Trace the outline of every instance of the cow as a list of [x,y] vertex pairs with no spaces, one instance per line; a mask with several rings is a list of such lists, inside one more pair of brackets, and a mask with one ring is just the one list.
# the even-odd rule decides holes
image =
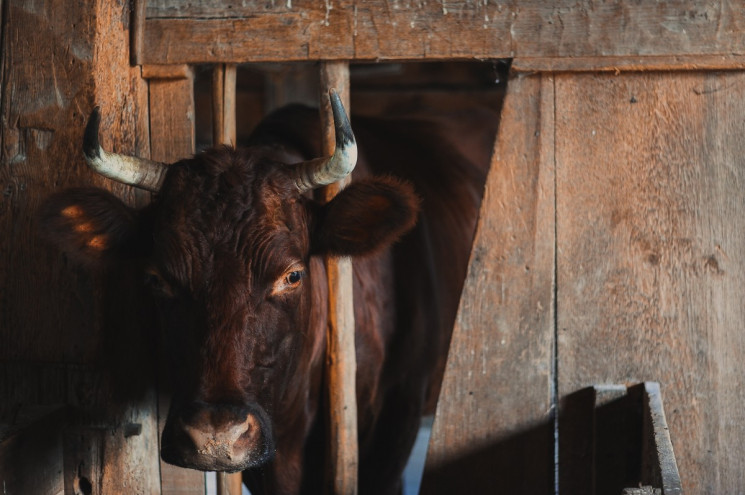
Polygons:
[[[327,283],[323,256],[352,256],[357,367],[356,381],[359,437],[359,494],[400,494],[401,477],[423,413],[432,412],[444,370],[445,358],[466,269],[496,125],[492,112],[450,122],[439,117],[355,118],[355,133],[337,96],[331,93],[337,146],[332,156],[319,158],[320,134],[317,111],[296,105],[280,109],[263,120],[243,147],[216,147],[170,165],[108,152],[99,145],[100,111],[93,110],[84,133],[84,159],[103,176],[155,193],[150,204],[136,211],[104,189],[78,188],[59,192],[48,199],[41,209],[42,233],[72,259],[93,267],[137,260],[143,287],[121,289],[146,291],[159,329],[163,359],[171,377],[171,403],[161,440],[161,457],[166,462],[192,469],[243,473],[243,479],[254,495],[320,493],[327,450],[323,375],[327,317]],[[313,190],[346,177],[354,169],[354,181],[327,204],[313,198]]]

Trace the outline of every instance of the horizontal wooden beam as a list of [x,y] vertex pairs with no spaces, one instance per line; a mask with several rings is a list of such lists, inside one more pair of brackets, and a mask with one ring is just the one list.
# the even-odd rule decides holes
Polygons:
[[653,56],[643,57],[633,56],[577,57],[554,58],[546,57],[524,58],[515,58],[511,65],[511,69],[517,72],[610,72],[614,73],[639,71],[702,70],[740,70],[745,69],[745,55],[676,55],[674,56]]
[[193,79],[193,69],[189,66],[185,64],[175,64],[173,65],[142,65],[142,77],[146,79],[162,79],[166,80],[171,79]]
[[504,0],[485,2],[397,2],[346,0],[331,3],[306,0],[278,2],[276,6],[258,2],[247,2],[247,6],[227,5],[227,0],[179,5],[174,0],[156,0],[148,3],[143,57],[144,63],[153,64],[325,60],[431,60],[440,59],[541,58],[561,59],[581,57],[587,60],[610,57],[633,57],[718,56],[729,57],[745,54],[745,9],[725,8],[725,0],[693,2],[682,0],[666,2],[595,2],[588,0],[557,0],[553,2]]

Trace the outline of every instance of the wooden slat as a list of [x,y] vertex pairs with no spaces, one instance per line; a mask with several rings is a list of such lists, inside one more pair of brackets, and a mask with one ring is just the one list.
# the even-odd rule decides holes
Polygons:
[[536,75],[515,78],[509,81],[498,135],[451,345],[446,371],[432,432],[421,494],[480,493],[549,493],[553,485],[553,422],[551,418],[552,362],[554,299],[554,253],[553,86],[551,77]]
[[[647,444],[649,452],[646,453],[645,458],[650,459],[650,465],[647,469],[651,471],[650,478],[647,482],[654,482],[655,486],[661,486],[663,495],[682,495],[682,488],[679,473],[663,405],[660,387],[657,382],[645,382],[644,387],[644,411],[646,423],[644,427],[649,429],[648,433],[653,441],[651,445]],[[656,461],[653,468],[651,460]]]
[[[80,149],[85,121],[94,104],[102,107],[102,140],[105,147],[121,153],[149,155],[145,109],[138,106],[148,93],[137,68],[130,68],[128,53],[127,5],[107,2],[86,5],[53,0],[30,8],[27,1],[2,1],[2,65],[0,142],[3,146],[0,164],[0,231],[0,378],[0,410],[17,405],[75,404],[79,413],[70,420],[83,431],[98,431],[98,448],[72,449],[66,441],[58,442],[62,431],[54,428],[44,431],[55,455],[49,456],[41,449],[26,456],[23,469],[15,472],[27,488],[15,493],[47,493],[37,485],[49,471],[74,484],[75,472],[85,468],[97,493],[118,493],[123,485],[132,493],[158,495],[160,486],[157,449],[152,448],[158,431],[147,421],[156,406],[150,395],[140,396],[143,400],[122,405],[121,390],[110,377],[119,371],[102,351],[119,329],[137,335],[139,326],[116,325],[105,318],[106,279],[74,265],[69,259],[39,240],[37,215],[40,203],[53,193],[71,186],[97,186],[110,190],[128,204],[136,204],[139,198],[129,187],[117,184],[93,173],[83,162]],[[130,360],[130,385],[139,384],[148,367]],[[49,489],[49,493],[60,493],[57,480]],[[124,425],[138,423],[138,435]],[[36,441],[33,437],[24,442],[30,450]],[[126,357],[129,349],[118,349],[118,357]],[[101,426],[102,417],[110,424]]]
[[132,6],[132,21],[130,35],[130,58],[132,65],[141,65],[143,58],[145,22],[147,0],[133,0],[131,4]]
[[563,395],[596,383],[623,383],[658,380],[664,388],[667,419],[684,489],[690,493],[737,493],[745,486],[745,411],[742,407],[745,342],[742,324],[745,319],[745,189],[745,72],[693,73],[573,74],[555,75],[557,196],[559,390]]
[[[327,257],[326,261],[329,297],[329,321],[327,335],[326,370],[330,404],[329,438],[331,471],[331,492],[335,495],[353,495],[357,493],[358,454],[357,429],[355,327],[353,299],[352,259]],[[331,88],[336,90],[349,114],[349,69],[347,63],[328,63],[321,66],[321,124],[323,132],[322,150],[325,155],[330,155],[335,148],[335,134],[333,116],[327,91]],[[348,177],[341,182],[325,187],[322,193],[325,201],[329,201],[352,178]]]
[[150,105],[151,159],[170,163],[192,155],[195,151],[194,124],[193,73],[191,67],[177,67],[178,72],[185,74],[185,77],[169,79],[151,79],[149,83]]
[[216,487],[217,495],[242,495],[242,475],[241,471],[236,473],[216,473]]
[[397,2],[350,0],[331,2],[296,0],[290,2],[245,2],[240,5],[224,2],[150,1],[147,13],[144,59],[146,63],[180,63],[311,60],[454,59],[530,57],[552,57],[556,58],[626,56],[717,55],[741,54],[745,41],[745,10],[730,7],[726,0],[651,2],[604,2],[560,0],[554,2],[502,0],[487,2]]
[[212,99],[213,107],[213,144],[216,145],[222,144],[236,146],[236,84],[237,66],[230,64],[219,64],[213,70],[213,77],[212,81],[213,91]]
[[[193,73],[190,67],[177,67],[178,71],[187,77],[149,80],[150,106],[150,122],[152,159],[169,163],[191,156],[195,150],[194,122]],[[163,495],[181,495],[186,494],[203,495],[205,491],[204,474],[197,471],[180,468],[161,461],[160,465]],[[161,394],[158,420],[161,433],[166,420],[170,399]]]

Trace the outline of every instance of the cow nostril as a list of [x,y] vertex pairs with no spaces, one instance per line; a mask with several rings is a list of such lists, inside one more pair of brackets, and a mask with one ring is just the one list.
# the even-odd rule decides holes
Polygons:
[[228,428],[225,434],[228,439],[234,444],[246,433],[255,427],[255,418],[249,414],[246,418],[244,422],[236,425],[234,425]]
[[255,416],[248,414],[243,422],[218,425],[210,424],[195,426],[184,424],[183,429],[192,441],[197,452],[201,455],[232,460],[244,456],[255,447],[255,443],[259,440],[259,425]]

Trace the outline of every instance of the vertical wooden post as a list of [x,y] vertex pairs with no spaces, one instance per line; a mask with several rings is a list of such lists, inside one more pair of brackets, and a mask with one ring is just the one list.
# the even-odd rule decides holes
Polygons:
[[[236,145],[236,82],[237,66],[233,64],[217,64],[213,70],[212,88],[213,122],[213,145]],[[217,495],[242,495],[242,473],[217,473],[216,475]]]
[[[358,450],[356,390],[355,384],[356,366],[352,278],[352,264],[349,258],[330,258],[326,259],[329,294],[329,320],[328,324],[326,369],[330,403],[329,441],[330,445],[331,482],[330,487],[334,495],[353,495],[357,493]],[[328,92],[332,87],[336,90],[349,113],[349,70],[347,62],[323,63],[321,70],[321,117],[324,155],[330,155],[335,150],[335,136],[333,119]],[[338,183],[326,187],[322,192],[323,199],[328,202],[350,181],[349,177]]]
[[134,0],[132,3],[132,27],[130,33],[130,61],[131,65],[142,65],[143,61],[144,35],[144,30],[146,11],[146,6],[147,0]]
[[213,70],[213,96],[212,100],[213,112],[213,145],[217,146],[221,144],[236,146],[236,113],[235,109],[236,95],[236,84],[237,66],[234,64],[217,64]]

